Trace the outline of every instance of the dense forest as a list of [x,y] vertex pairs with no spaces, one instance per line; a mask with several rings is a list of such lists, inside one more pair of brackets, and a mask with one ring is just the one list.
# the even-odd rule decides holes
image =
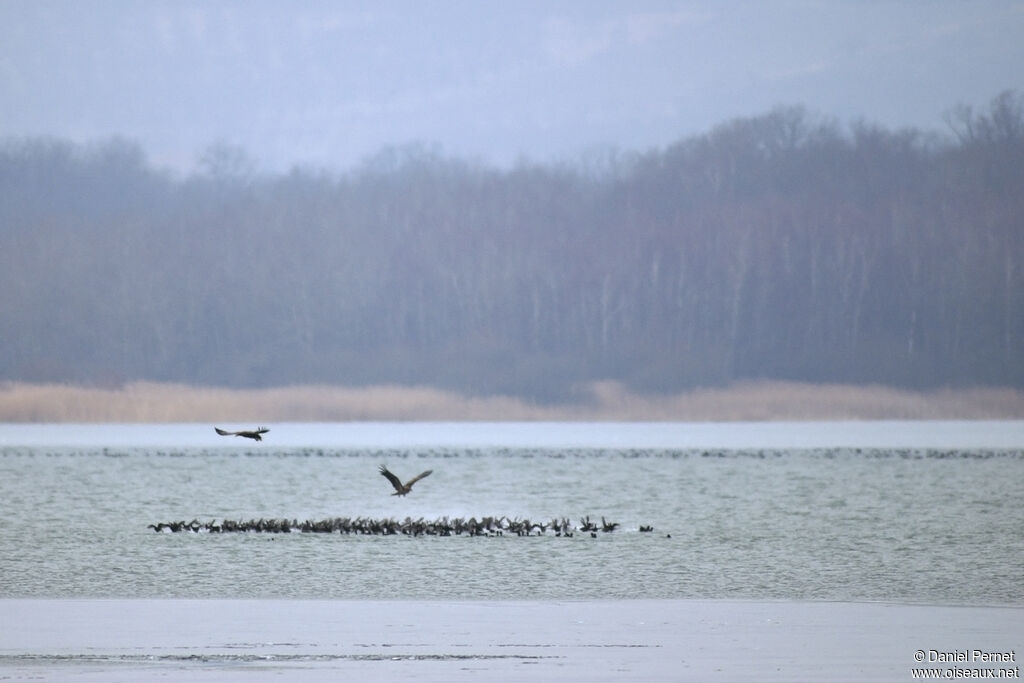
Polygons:
[[562,164],[522,162],[509,170],[451,158],[423,145],[390,148],[346,171],[296,169],[286,174],[261,174],[244,151],[224,144],[209,147],[192,175],[179,176],[151,167],[139,145],[119,138],[86,145],[42,138],[5,140],[0,150],[0,380],[55,381],[105,385],[148,380],[245,387],[316,383],[429,385],[477,394],[508,393],[543,401],[567,398],[587,380],[616,379],[639,391],[670,391],[755,378],[886,384],[915,388],[1024,384],[1024,96],[1006,91],[980,111],[962,105],[948,112],[949,133],[891,130],[864,122],[843,126],[794,106],[731,122],[658,150],[590,156]]

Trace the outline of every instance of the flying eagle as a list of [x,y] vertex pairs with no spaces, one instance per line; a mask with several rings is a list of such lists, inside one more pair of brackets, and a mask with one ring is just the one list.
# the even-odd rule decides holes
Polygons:
[[403,485],[399,478],[387,469],[385,465],[379,465],[380,474],[384,476],[389,480],[396,491],[393,495],[404,496],[410,492],[414,484],[421,479],[431,474],[432,470],[425,471],[408,481]]
[[252,439],[256,441],[262,441],[262,434],[269,432],[269,429],[264,427],[259,427],[258,429],[249,431],[241,431],[231,432],[223,430],[215,426],[216,433],[223,436],[237,436]]

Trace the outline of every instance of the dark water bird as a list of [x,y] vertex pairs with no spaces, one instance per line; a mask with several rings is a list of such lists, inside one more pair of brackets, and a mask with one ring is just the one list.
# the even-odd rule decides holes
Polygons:
[[216,433],[223,436],[237,436],[252,439],[256,441],[262,441],[262,435],[270,431],[269,429],[264,427],[260,427],[255,430],[248,430],[232,432],[226,431],[216,427],[215,428]]
[[[266,518],[201,522],[197,519],[155,523],[147,526],[158,533],[216,533],[249,532],[276,534],[307,533],[417,537],[424,536],[455,536],[488,537],[513,536],[526,537],[546,536],[549,525],[514,518],[489,516],[478,520],[475,516],[469,519],[444,517],[432,520],[407,517],[403,520],[391,518],[382,519],[338,517],[316,521],[281,518]],[[577,529],[564,517],[557,525],[555,535],[571,539]],[[597,528],[588,531],[593,539],[598,537]]]
[[395,489],[395,493],[391,495],[404,496],[411,492],[412,487],[416,482],[432,473],[432,470],[428,470],[421,473],[403,484],[398,477],[388,470],[385,465],[379,465],[380,474],[387,478]]

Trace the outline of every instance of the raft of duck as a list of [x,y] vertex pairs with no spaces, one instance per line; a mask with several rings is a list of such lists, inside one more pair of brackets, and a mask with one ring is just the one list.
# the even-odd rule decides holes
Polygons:
[[[621,525],[601,517],[600,523],[591,520],[589,515],[580,519],[578,525],[563,517],[544,522],[537,522],[526,519],[487,516],[479,519],[472,517],[468,519],[443,517],[435,520],[405,518],[405,520],[338,517],[321,520],[272,519],[229,520],[201,522],[197,520],[150,523],[148,527],[159,533],[222,533],[245,532],[270,533],[335,533],[351,535],[460,536],[544,536],[550,532],[559,537],[572,537],[576,532],[589,533],[596,537],[597,532],[610,533]],[[654,526],[640,525],[639,532],[652,532]]]

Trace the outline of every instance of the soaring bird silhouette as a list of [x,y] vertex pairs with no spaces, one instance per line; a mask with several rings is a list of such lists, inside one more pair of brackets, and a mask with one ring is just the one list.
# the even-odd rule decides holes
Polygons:
[[216,433],[223,436],[237,436],[252,439],[256,441],[262,441],[262,434],[269,432],[269,429],[264,427],[259,427],[258,429],[249,431],[241,431],[231,432],[223,430],[215,426]]
[[398,477],[387,469],[385,465],[379,465],[380,474],[384,476],[389,480],[396,491],[393,495],[404,496],[410,492],[414,484],[421,479],[431,474],[433,470],[428,470],[421,473],[403,484]]

